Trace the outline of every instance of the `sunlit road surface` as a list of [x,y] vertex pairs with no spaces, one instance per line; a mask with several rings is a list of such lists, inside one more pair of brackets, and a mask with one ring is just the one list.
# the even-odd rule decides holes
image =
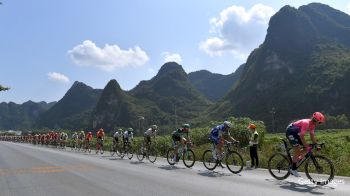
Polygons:
[[230,173],[227,169],[217,169],[213,172],[206,170],[201,162],[197,162],[192,169],[185,168],[182,162],[175,166],[169,166],[165,159],[158,158],[154,165],[147,160],[140,163],[134,155],[132,160],[110,157],[108,153],[100,155],[66,151],[51,148],[5,142],[0,142],[0,196],[94,196],[155,195],[164,196],[179,195],[183,196],[188,195],[214,196],[219,195],[266,195],[270,196],[277,195],[287,196],[304,195],[323,195],[350,196],[350,178],[340,177],[335,178],[336,183],[325,186],[317,186],[308,184],[305,176],[298,178],[291,176],[285,181],[275,181],[265,169],[244,170],[238,175]]

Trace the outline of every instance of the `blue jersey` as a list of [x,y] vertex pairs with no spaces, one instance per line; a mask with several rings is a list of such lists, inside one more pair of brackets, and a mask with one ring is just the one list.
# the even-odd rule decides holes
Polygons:
[[212,128],[211,132],[211,136],[214,137],[220,137],[224,135],[228,135],[228,136],[230,135],[228,129],[225,130],[223,123],[222,125],[219,125],[213,128]]

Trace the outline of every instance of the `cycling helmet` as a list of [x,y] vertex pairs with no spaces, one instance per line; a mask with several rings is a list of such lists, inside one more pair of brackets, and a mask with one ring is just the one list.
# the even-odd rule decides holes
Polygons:
[[315,112],[312,117],[314,117],[312,118],[316,120],[320,123],[324,123],[325,122],[325,118],[323,114],[319,112]]
[[256,125],[254,124],[249,124],[248,129],[256,129]]
[[92,135],[92,132],[88,132],[89,135]]
[[188,128],[189,130],[190,126],[189,124],[184,124],[183,123],[182,128]]
[[118,130],[118,131],[122,132],[123,131],[120,127]]
[[155,130],[158,128],[157,125],[152,125],[151,128]]
[[100,130],[99,131],[105,132],[104,131],[101,127]]
[[133,128],[128,128],[129,133],[130,132],[133,132]]
[[224,121],[224,126],[231,128],[232,126],[231,122],[227,121]]
[[82,133],[84,133],[84,131],[79,132]]

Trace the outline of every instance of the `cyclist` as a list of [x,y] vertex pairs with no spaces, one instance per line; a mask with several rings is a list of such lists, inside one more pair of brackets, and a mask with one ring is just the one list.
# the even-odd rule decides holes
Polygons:
[[216,126],[213,128],[212,128],[209,139],[213,144],[216,150],[216,152],[214,151],[213,155],[215,160],[216,159],[220,160],[223,158],[224,154],[223,152],[224,150],[223,148],[225,140],[230,140],[234,142],[236,142],[236,141],[232,136],[231,138],[229,130],[232,126],[231,122],[227,121],[224,121],[224,123]]
[[119,128],[114,134],[113,137],[113,146],[116,151],[115,147],[116,149],[116,145],[118,145],[119,141],[119,139],[122,133],[122,129]]
[[151,138],[152,136],[155,140],[157,129],[158,129],[157,125],[152,125],[151,127],[144,132],[144,149],[148,149],[151,144]]
[[100,129],[97,133],[96,135],[97,137],[97,145],[99,145],[97,149],[98,150],[102,149],[103,147],[103,143],[105,136],[104,130],[101,128]]
[[78,141],[79,136],[77,132],[75,131],[72,136],[72,145],[73,143],[72,147],[75,148],[77,147]]
[[92,132],[88,132],[88,133],[85,138],[85,148],[87,151],[88,147],[90,147],[90,142],[92,141],[93,137]]
[[[123,145],[124,143],[123,147],[124,151],[127,144],[128,146],[130,143],[130,140],[132,141],[133,141],[133,130],[132,128],[128,128],[128,130],[123,133]],[[130,139],[129,141],[129,137]]]
[[122,133],[122,129],[120,128],[114,133],[113,138],[114,138],[113,142],[116,144],[120,143],[119,142],[119,139]]
[[[184,149],[188,139],[189,143],[190,141],[189,135],[190,125],[188,124],[183,124],[182,127],[172,132],[172,138],[174,149],[175,154],[174,158],[174,162],[178,162],[180,158],[178,154],[178,143],[182,143],[181,144],[183,148],[181,149]],[[184,136],[186,133],[186,139]]]
[[67,140],[68,140],[68,136],[67,133],[63,132],[61,132],[60,135],[60,139],[61,147],[65,148]]
[[79,148],[81,148],[84,142],[85,136],[85,132],[84,131],[80,131],[78,138],[79,140]]
[[323,114],[319,112],[315,112],[310,119],[304,119],[296,121],[288,125],[286,132],[286,136],[289,141],[293,147],[294,152],[293,159],[292,168],[289,169],[290,173],[296,177],[300,177],[299,173],[296,171],[297,167],[297,163],[305,156],[309,149],[309,146],[305,139],[305,135],[309,130],[311,141],[312,139],[313,144],[316,144],[317,142],[315,135],[315,129],[317,125],[325,122],[325,118]]

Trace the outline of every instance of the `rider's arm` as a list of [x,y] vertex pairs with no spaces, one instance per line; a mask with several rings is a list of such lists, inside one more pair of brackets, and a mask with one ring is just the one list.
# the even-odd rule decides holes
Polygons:
[[317,141],[315,135],[315,134],[310,132],[310,137],[314,145],[315,143],[316,145]]
[[301,133],[300,138],[304,147],[307,148],[308,146],[308,145],[303,134],[302,135]]

